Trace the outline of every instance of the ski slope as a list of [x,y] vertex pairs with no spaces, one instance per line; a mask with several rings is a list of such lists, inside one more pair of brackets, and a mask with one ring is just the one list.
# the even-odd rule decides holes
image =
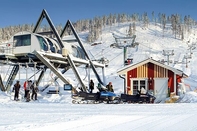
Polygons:
[[[24,92],[22,88],[20,92],[20,97],[21,101],[13,101],[13,92],[0,92],[0,130],[5,131],[41,131],[46,130],[69,131],[77,131],[82,130],[93,131],[106,131],[110,130],[117,131],[123,130],[134,131],[185,131],[197,131],[197,126],[196,122],[197,116],[197,93],[195,92],[197,84],[196,77],[197,79],[197,72],[196,68],[197,62],[197,53],[195,48],[193,53],[187,68],[186,68],[185,64],[178,64],[170,63],[170,65],[184,71],[189,77],[183,81],[190,86],[185,95],[178,103],[168,104],[163,103],[157,104],[72,104],[71,94],[70,91],[66,91],[56,94],[49,95],[45,93],[38,93],[38,101],[24,102],[23,98]],[[178,39],[174,39],[170,30],[166,30],[162,38],[162,31],[159,26],[155,27],[154,24],[150,24],[148,28],[140,28],[142,27],[140,23],[137,24],[136,41],[140,43],[138,49],[134,48],[128,49],[128,56],[133,57],[133,62],[135,63],[150,57],[156,60],[166,60],[166,57],[162,55],[162,50],[174,50],[174,55],[169,57],[171,61],[183,61],[184,55],[188,53],[188,44],[186,43],[189,39],[194,41],[191,44],[195,43],[195,38],[194,34],[186,35],[184,42]],[[82,40],[87,52],[91,54],[92,59],[98,59],[104,56],[110,61],[109,66],[105,68],[106,81],[107,83],[111,81],[114,87],[115,93],[119,94],[123,92],[123,80],[116,74],[117,70],[123,67],[123,49],[111,48],[110,45],[115,42],[112,33],[124,36],[129,27],[129,23],[123,23],[104,28],[103,32],[98,41],[102,41],[102,44],[91,46],[92,43],[86,43],[84,39],[87,35],[87,32],[81,33],[79,35]],[[77,85],[77,81],[72,72],[73,71],[68,71],[65,76],[72,83]],[[81,77],[84,78],[84,84],[88,83],[86,71],[82,66],[79,70]],[[22,84],[25,81],[26,71],[22,70],[20,75],[15,76],[20,80]],[[2,76],[5,76],[7,67],[1,65],[1,72]],[[95,86],[98,83],[93,72],[90,72],[90,77],[95,82]],[[49,74],[43,79],[50,80],[55,75],[48,71]],[[31,76],[30,69],[28,69],[28,76]],[[101,75],[102,71],[98,69],[98,73]],[[58,81],[59,85],[62,86],[62,82]],[[97,92],[96,88],[93,92]],[[39,88],[42,88],[42,83]]]

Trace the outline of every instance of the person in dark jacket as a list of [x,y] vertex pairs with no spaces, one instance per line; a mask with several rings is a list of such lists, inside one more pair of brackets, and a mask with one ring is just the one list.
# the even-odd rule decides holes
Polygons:
[[112,82],[109,82],[109,83],[106,87],[108,91],[113,92],[114,92]]
[[14,83],[13,91],[15,91],[14,97],[14,101],[15,99],[16,101],[20,99],[18,99],[19,95],[19,91],[21,86],[18,80],[15,85]]
[[[37,92],[39,91],[36,85],[36,82],[32,84],[30,88],[31,88],[32,92],[31,98],[33,101],[33,98],[36,98],[34,100],[37,100]],[[34,96],[35,96],[36,97],[34,97]]]
[[91,80],[89,86],[90,92],[91,94],[94,88],[94,83],[92,79]]

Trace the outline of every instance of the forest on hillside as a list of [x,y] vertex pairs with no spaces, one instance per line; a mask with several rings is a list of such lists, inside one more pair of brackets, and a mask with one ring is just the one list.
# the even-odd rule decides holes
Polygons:
[[[137,23],[141,23],[140,25],[144,28],[148,28],[149,24],[152,23],[161,28],[163,32],[163,37],[167,25],[170,25],[170,30],[172,30],[172,35],[176,38],[182,39],[183,41],[185,33],[190,34],[193,27],[194,28],[197,24],[197,22],[190,17],[189,15],[187,16],[182,17],[181,15],[177,14],[173,14],[169,16],[165,14],[160,13],[156,15],[153,11],[149,17],[146,12],[142,14],[141,15],[136,13],[130,15],[126,14],[113,14],[105,15],[101,17],[95,17],[92,19],[79,20],[73,23],[73,25],[78,33],[85,31],[88,31],[89,33],[87,38],[87,42],[93,42],[99,38],[99,37],[102,33],[102,29],[108,26],[110,27],[114,25],[114,24],[128,22],[130,23],[128,30],[127,35],[130,36],[134,35],[136,30],[136,25]],[[35,24],[26,24],[22,25],[12,25],[8,27],[0,28],[0,43],[2,43],[10,39],[10,37],[19,32],[24,31],[28,31],[32,32],[34,28]],[[45,24],[46,25],[41,25],[38,32],[44,32],[51,31],[50,26]],[[56,25],[56,29],[60,34],[62,30],[64,25],[60,24]],[[64,34],[66,35],[70,34],[69,28],[68,31]]]

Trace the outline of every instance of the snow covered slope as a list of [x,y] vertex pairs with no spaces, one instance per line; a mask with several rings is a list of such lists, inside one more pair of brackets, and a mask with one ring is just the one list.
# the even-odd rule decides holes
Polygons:
[[[178,38],[175,39],[170,29],[170,25],[168,25],[164,33],[164,37],[162,30],[158,25],[150,24],[149,27],[145,28],[138,22],[135,34],[136,36],[136,42],[140,42],[138,48],[128,48],[128,57],[133,59],[133,63],[135,63],[151,57],[156,60],[163,60],[167,61],[167,56],[163,56],[163,50],[167,52],[171,53],[173,49],[174,54],[169,57],[170,61],[169,65],[173,67],[184,71],[189,77],[184,80],[186,84],[190,85],[190,88],[194,90],[196,87],[196,83],[197,71],[195,66],[197,63],[197,53],[196,51],[197,49],[189,50],[189,47],[193,46],[195,49],[196,45],[196,35],[195,37],[196,28],[194,28],[191,34],[185,34],[185,38],[183,41]],[[87,37],[87,33],[81,33],[80,35],[84,43],[85,47],[87,51],[93,59],[98,59],[104,56],[106,58],[109,60],[109,65],[106,69],[106,74],[107,82],[112,81],[115,88],[116,92],[123,92],[123,80],[116,75],[117,70],[123,67],[123,49],[115,48],[110,47],[111,44],[115,43],[115,40],[112,34],[115,34],[121,37],[126,37],[127,33],[130,23],[122,23],[124,24],[119,24],[104,28],[102,34],[98,40],[103,43],[93,46],[89,46],[93,43],[87,44],[83,38]],[[187,58],[187,67],[186,64],[186,56]],[[93,78],[95,82],[97,80]],[[191,56],[191,59],[188,58]]]
[[[70,95],[71,95],[70,91],[59,94],[48,95],[43,93],[38,93],[38,101],[32,101],[28,103],[22,100],[17,102],[13,100],[13,93],[9,92],[0,92],[0,130],[9,131],[35,130],[40,131],[46,130],[75,131],[83,130],[106,131],[110,130],[117,131],[123,130],[148,131],[166,131],[164,130],[173,131],[175,130],[182,131],[188,130],[193,131],[197,130],[196,120],[197,118],[196,104],[197,100],[197,93],[193,91],[188,91],[180,102],[181,103],[169,104],[78,104],[72,104]],[[170,30],[166,30],[164,36],[166,37],[162,37],[162,31],[160,27],[151,25],[147,28],[141,28],[141,24],[138,24],[136,34],[136,41],[140,43],[138,49],[129,49],[128,54],[129,57],[133,57],[135,63],[149,57],[159,60],[166,59],[166,57],[162,55],[162,50],[174,50],[174,55],[170,57],[170,60],[175,61],[182,61],[185,54],[189,53],[188,49],[187,40],[192,42],[188,44],[195,44],[195,36],[194,34],[195,30],[192,30],[193,34],[186,36],[184,42],[178,39],[174,39]],[[123,49],[112,48],[109,46],[115,42],[112,33],[124,36],[129,27],[129,23],[125,23],[110,27],[106,27],[98,41],[102,41],[102,44],[91,46],[91,43],[86,43],[84,40],[87,35],[87,31],[79,34],[87,51],[93,59],[98,59],[104,56],[110,61],[105,73],[107,82],[111,81],[114,85],[115,93],[119,93],[123,92],[123,81],[116,73],[119,68],[123,67]],[[197,62],[196,48],[193,52],[193,54],[187,69],[185,64],[176,64],[170,63],[170,65],[182,70],[190,76],[184,80],[190,87],[192,90],[196,90],[196,85],[197,72],[196,68]],[[76,78],[72,77],[72,71],[68,71],[66,77],[75,84],[76,82]],[[79,68],[82,78],[86,78],[84,81],[87,83],[86,73],[85,68]],[[21,71],[20,77],[16,76],[24,82],[26,73],[25,71]],[[1,67],[1,73],[6,74],[7,67]],[[97,85],[97,79],[91,71],[91,77]],[[53,74],[49,72],[49,75],[44,78],[50,80]],[[20,98],[24,95],[23,89],[21,89]],[[98,70],[101,75],[102,71]],[[60,81],[59,84],[63,84]]]

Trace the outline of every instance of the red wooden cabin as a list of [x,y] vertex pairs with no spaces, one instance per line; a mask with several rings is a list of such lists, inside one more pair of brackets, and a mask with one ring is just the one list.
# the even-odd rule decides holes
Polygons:
[[137,92],[138,89],[139,91],[141,87],[145,88],[147,91],[150,90],[151,90],[156,98],[161,100],[162,99],[168,97],[169,93],[173,92],[177,93],[178,85],[181,81],[181,78],[186,77],[188,76],[182,72],[184,71],[179,70],[164,64],[151,58],[150,58],[148,59],[147,59],[138,63],[126,66],[119,70],[118,71],[117,73],[120,75],[125,77],[125,92],[126,94],[135,95]]

